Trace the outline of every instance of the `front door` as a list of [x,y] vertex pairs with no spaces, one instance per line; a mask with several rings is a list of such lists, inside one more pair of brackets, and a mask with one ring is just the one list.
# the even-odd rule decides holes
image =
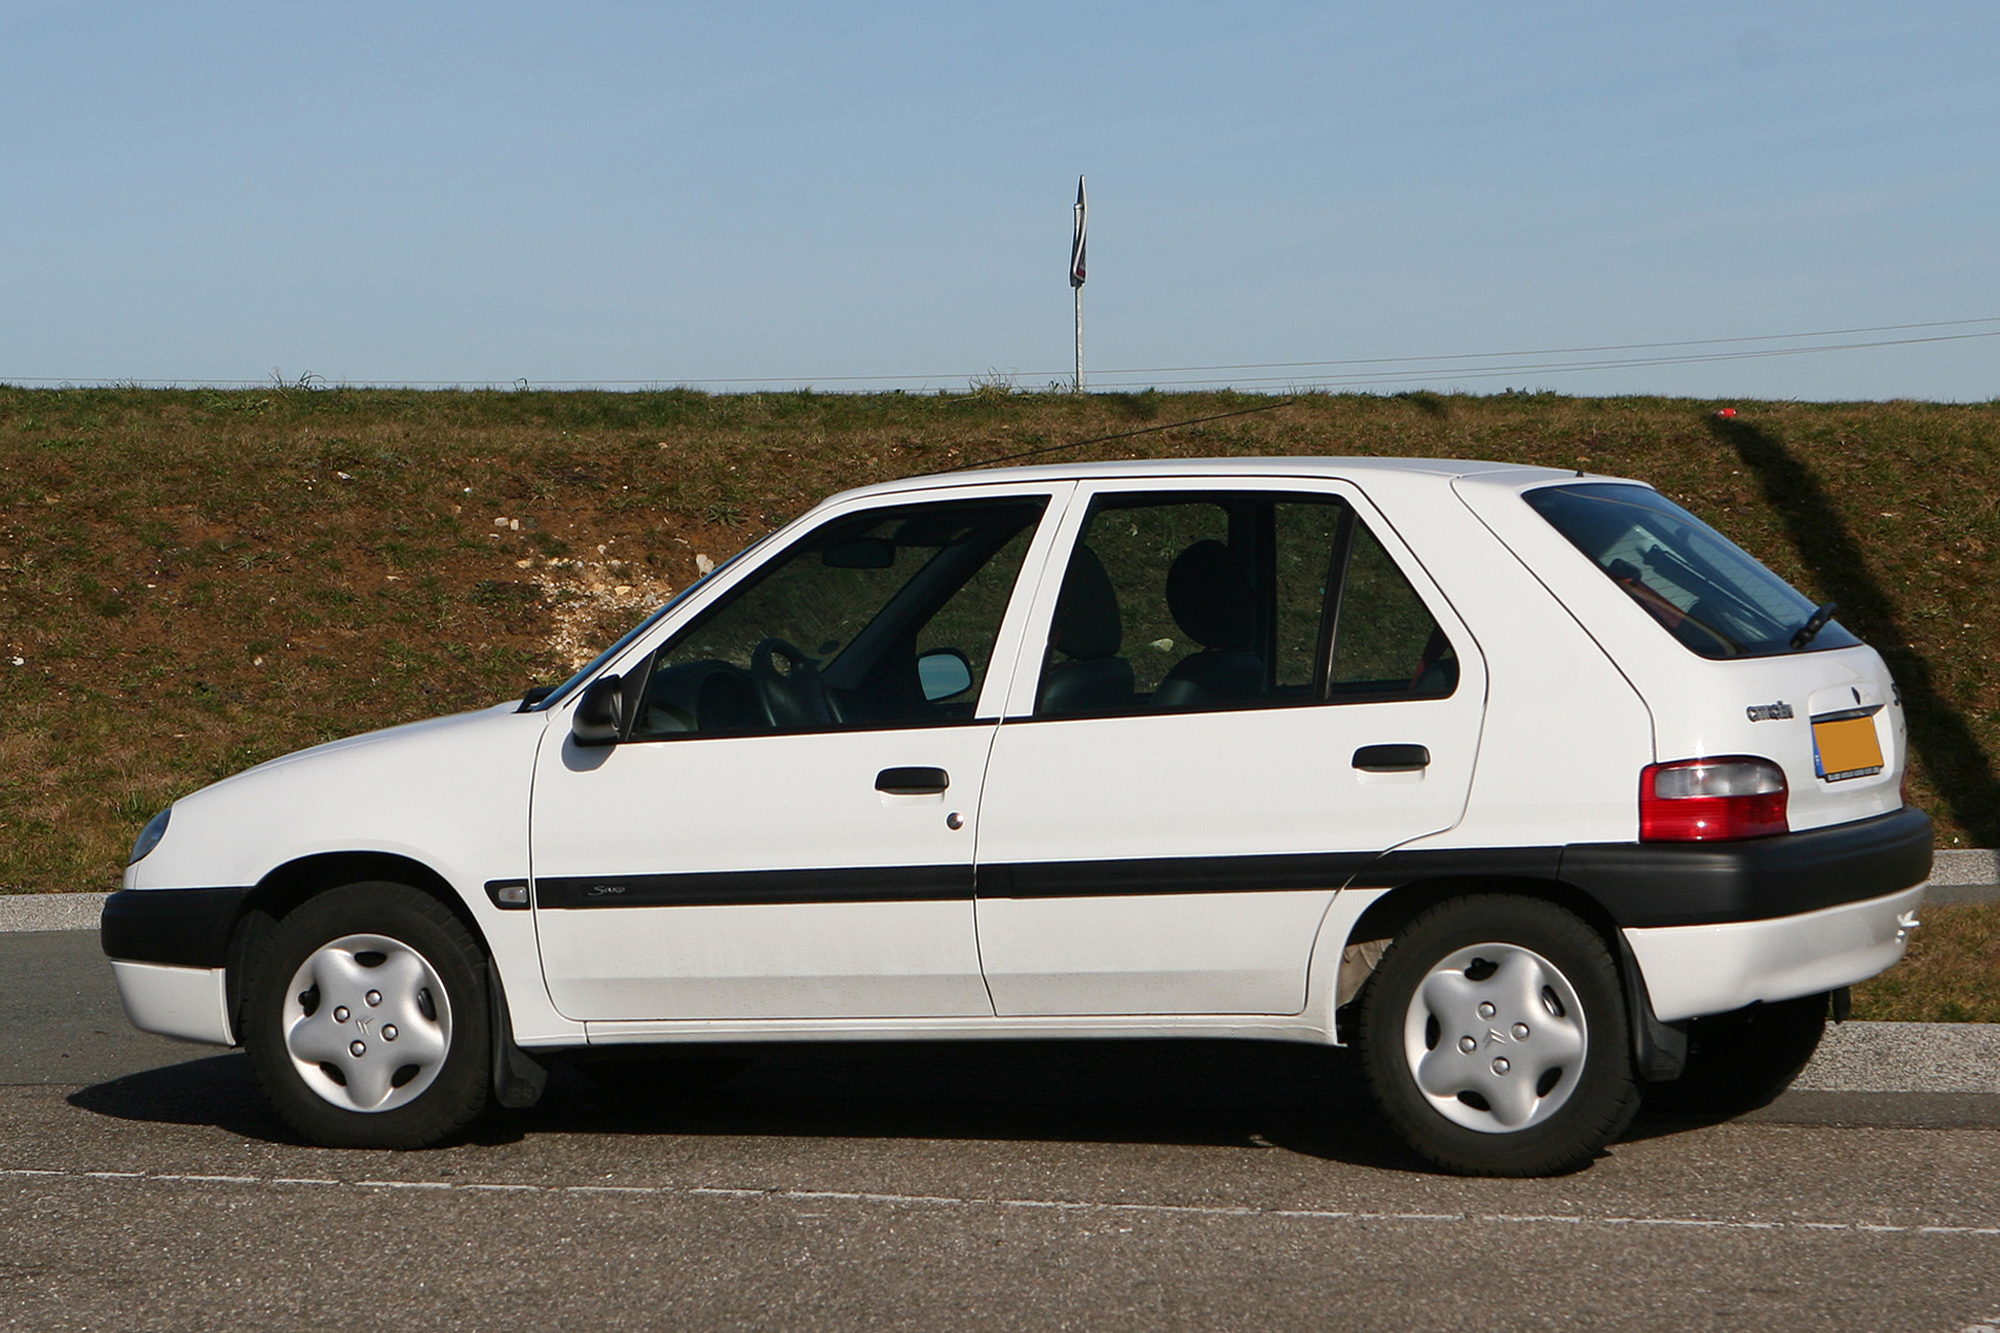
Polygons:
[[990,1015],[979,966],[972,900],[972,859],[980,792],[999,701],[981,702],[1007,608],[1049,496],[1003,496],[862,509],[831,518],[734,582],[625,673],[626,720],[616,745],[580,746],[560,715],[545,737],[535,776],[531,835],[535,912],[546,980],[556,1007],[570,1018],[605,1021]]
[[1330,483],[1321,489],[1101,488],[1068,526],[1068,568],[1045,620],[1049,644],[1032,697],[1021,683],[994,745],[985,793],[978,866],[979,937],[989,989],[1000,1015],[1295,1013],[1302,1009],[1314,935],[1335,890],[1375,853],[1456,823],[1467,798],[1480,727],[1485,680],[1469,635],[1355,492]]

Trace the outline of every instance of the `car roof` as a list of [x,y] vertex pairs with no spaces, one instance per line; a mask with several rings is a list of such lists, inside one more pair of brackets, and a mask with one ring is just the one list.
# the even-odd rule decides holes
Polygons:
[[1310,456],[1155,459],[1033,465],[937,472],[856,488],[829,499],[844,501],[877,496],[1000,483],[1024,484],[1115,479],[1214,477],[1362,477],[1389,473],[1402,478],[1434,478],[1440,485],[1469,476],[1497,482],[1503,473],[1522,486],[1585,475],[1572,470],[1473,460],[1314,455]]

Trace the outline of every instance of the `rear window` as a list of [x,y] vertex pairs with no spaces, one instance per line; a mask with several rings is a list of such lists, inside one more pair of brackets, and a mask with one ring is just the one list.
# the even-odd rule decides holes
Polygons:
[[[1615,483],[1584,483],[1539,489],[1525,494],[1526,501],[1683,644],[1706,658],[1776,655],[1793,651],[1792,639],[1815,613],[1815,604],[1705,523],[1649,487]],[[1849,647],[1861,642],[1835,621],[1825,624],[1806,646],[1813,650]]]

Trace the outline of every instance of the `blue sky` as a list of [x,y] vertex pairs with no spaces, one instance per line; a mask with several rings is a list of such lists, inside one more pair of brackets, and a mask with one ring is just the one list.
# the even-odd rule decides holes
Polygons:
[[[1073,310],[1064,272],[1076,175],[1090,175],[1092,211],[1085,354],[1094,388],[1215,381],[1270,389],[1360,375],[1362,387],[1978,400],[2000,396],[2000,335],[2000,311],[2000,8],[1988,3],[1475,4],[1206,5],[0,4],[0,380],[257,380],[313,374],[335,382],[707,382],[954,388],[996,372],[1034,388],[1068,372]],[[1982,318],[1989,322],[1822,339],[1471,360],[1465,354],[1731,338]],[[1562,364],[1942,336],[1956,340],[1732,360],[1563,371]],[[1203,371],[1165,368],[1395,358],[1406,363]]]

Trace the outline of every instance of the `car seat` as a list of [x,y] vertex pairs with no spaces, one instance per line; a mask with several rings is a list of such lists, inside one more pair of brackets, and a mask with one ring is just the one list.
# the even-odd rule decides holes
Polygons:
[[1117,654],[1122,644],[1122,624],[1116,591],[1098,555],[1088,546],[1077,545],[1064,578],[1051,635],[1051,648],[1068,660],[1050,662],[1043,672],[1036,712],[1042,716],[1084,715],[1128,712],[1134,704],[1134,676],[1130,662]]
[[1169,610],[1180,630],[1202,648],[1179,661],[1167,674],[1152,696],[1153,708],[1164,710],[1198,708],[1258,698],[1266,688],[1265,663],[1252,649],[1256,632],[1256,618],[1248,573],[1241,558],[1226,544],[1210,539],[1193,543],[1176,558],[1168,573],[1165,590]]

